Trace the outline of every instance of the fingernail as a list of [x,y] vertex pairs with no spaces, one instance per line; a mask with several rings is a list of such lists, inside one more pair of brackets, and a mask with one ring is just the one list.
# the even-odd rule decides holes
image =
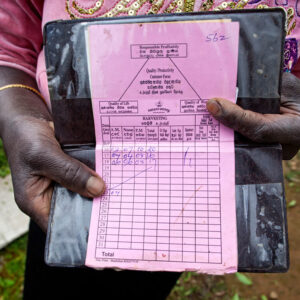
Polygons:
[[218,115],[221,110],[221,108],[218,102],[213,99],[211,99],[207,102],[206,106],[209,112],[213,115]]
[[87,189],[90,195],[94,197],[99,196],[102,194],[105,188],[105,185],[102,179],[99,178],[94,176],[92,176],[88,179],[87,184]]
[[48,122],[48,123],[52,130],[54,131],[54,123],[51,121]]

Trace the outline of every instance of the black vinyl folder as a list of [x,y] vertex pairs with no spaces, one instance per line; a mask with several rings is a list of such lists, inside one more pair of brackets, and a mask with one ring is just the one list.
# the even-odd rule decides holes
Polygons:
[[[267,10],[251,10],[167,15],[159,15],[66,21],[57,21],[46,24],[44,31],[44,39],[48,81],[56,136],[65,152],[93,168],[95,163],[94,151],[95,139],[93,118],[89,87],[89,80],[84,35],[85,27],[92,23],[124,23],[165,22],[188,20],[230,19],[240,23],[238,70],[238,97],[237,102],[241,107],[262,113],[279,113],[283,51],[285,32],[285,12],[280,9],[269,9]],[[281,146],[277,144],[257,144],[236,133],[235,138],[237,224],[238,234],[238,271],[259,272],[284,272],[288,270],[289,260],[286,220],[286,209],[283,180]],[[52,200],[45,253],[46,264],[56,266],[84,266],[92,202],[56,184]]]

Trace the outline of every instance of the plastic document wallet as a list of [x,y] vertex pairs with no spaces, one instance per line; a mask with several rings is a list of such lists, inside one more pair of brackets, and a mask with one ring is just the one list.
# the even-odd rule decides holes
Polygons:
[[[263,113],[279,113],[280,103],[281,78],[285,32],[285,12],[280,9],[269,9],[267,10],[253,10],[144,16],[62,21],[57,21],[46,24],[44,30],[44,38],[48,83],[56,136],[64,151],[71,156],[78,159],[90,167],[95,169],[95,133],[88,74],[86,47],[84,36],[85,28],[91,24],[114,24],[139,23],[226,19],[240,23],[238,67],[238,93],[237,104],[244,108]],[[286,220],[286,211],[282,167],[282,152],[280,144],[256,144],[235,132],[236,208],[238,239],[238,271],[259,272],[284,272],[288,270],[289,260]],[[56,184],[53,192],[45,253],[45,263],[54,266],[84,266],[85,261],[92,205],[91,201]]]

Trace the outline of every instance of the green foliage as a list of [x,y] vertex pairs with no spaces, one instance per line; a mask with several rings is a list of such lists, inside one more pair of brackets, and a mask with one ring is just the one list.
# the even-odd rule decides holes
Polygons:
[[0,299],[7,300],[21,300],[22,298],[23,285],[25,265],[26,250],[27,240],[27,234],[14,242],[2,250],[0,250]]
[[232,300],[240,300],[240,298],[238,294],[236,293],[232,298]]
[[184,272],[181,277],[177,282],[173,290],[173,294],[176,294],[177,297],[175,298],[182,300],[187,300],[189,297],[190,296],[196,292],[197,288],[198,287],[192,286],[191,285],[191,281],[194,274],[193,272]]
[[261,295],[261,300],[268,300],[267,296],[263,295]]
[[252,282],[250,278],[245,275],[241,273],[238,272],[235,274],[238,280],[245,285],[252,285]]
[[218,300],[216,299],[225,300],[231,300],[230,292],[228,290],[223,276],[213,276],[204,274],[200,274],[193,272],[184,272],[178,281],[172,291],[167,300],[194,300],[198,299],[205,300]]
[[15,281],[10,279],[0,278],[0,287],[6,288],[10,287],[14,285]]
[[187,272],[183,275],[186,275],[183,277],[183,281],[186,282],[190,281],[190,280],[192,276],[192,272]]
[[290,208],[296,206],[297,202],[296,200],[291,200],[291,201],[287,203],[287,207]]
[[10,171],[6,156],[4,150],[2,141],[0,138],[0,177],[4,177],[10,173]]
[[295,183],[299,183],[300,171],[296,170],[292,170],[288,172],[285,175],[286,180],[290,183],[289,184],[291,187],[294,186]]

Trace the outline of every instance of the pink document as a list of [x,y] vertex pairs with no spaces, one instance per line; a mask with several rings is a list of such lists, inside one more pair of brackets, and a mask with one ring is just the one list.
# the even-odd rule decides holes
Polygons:
[[236,91],[239,26],[237,22],[184,22],[125,24],[101,24],[88,27],[86,37],[89,59],[90,83],[94,115],[96,138],[96,170],[106,183],[107,189],[104,196],[94,199],[90,227],[86,265],[95,268],[111,268],[156,271],[192,271],[214,274],[230,273],[237,271],[237,241],[235,195],[234,148],[234,132],[220,124],[206,111],[206,101],[212,97],[220,97],[235,101]]

